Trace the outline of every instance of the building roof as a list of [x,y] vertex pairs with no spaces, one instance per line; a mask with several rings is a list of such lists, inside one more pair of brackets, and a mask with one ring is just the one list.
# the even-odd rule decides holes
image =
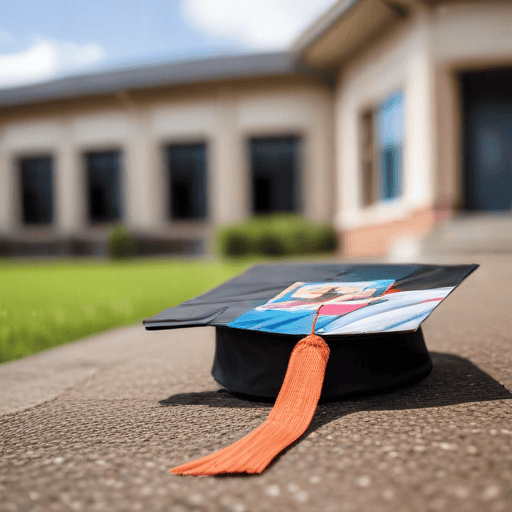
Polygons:
[[317,68],[329,69],[340,65],[371,39],[377,35],[403,21],[415,7],[418,0],[400,0],[399,4],[385,0],[339,0],[303,32],[290,47],[291,52],[304,63]]
[[[367,21],[366,31],[361,27],[357,30],[359,34],[354,41],[352,18],[355,12],[366,17],[365,9],[386,8],[388,12],[378,12],[379,16],[373,16],[378,27],[391,21],[388,13],[398,8],[383,2],[372,0],[339,0],[313,23],[293,42],[288,51],[280,52],[247,54],[224,56],[194,60],[182,60],[164,63],[128,66],[99,72],[84,73],[25,86],[0,89],[0,107],[17,106],[34,103],[113,93],[121,91],[200,83],[223,80],[291,75],[315,75],[324,80],[329,81],[331,76],[325,71],[313,70],[312,66],[330,64],[352,49],[361,39],[365,39],[376,28]],[[342,40],[335,40],[336,52],[326,49],[335,32],[342,34]],[[309,52],[318,53],[316,46],[320,46],[320,53],[327,52],[328,56],[305,55]],[[415,0],[401,0],[407,3]],[[346,25],[339,25],[345,19]],[[359,20],[355,18],[356,27]]]
[[198,60],[176,61],[168,63],[120,68],[107,71],[69,76],[31,85],[0,90],[0,106],[15,106],[33,103],[112,93],[125,90],[143,89],[224,80],[315,73],[290,52],[275,52],[216,57]]
[[355,4],[356,4],[361,0],[339,0],[307,27],[291,44],[290,49],[292,53],[298,55],[302,53],[306,48],[312,44],[330,27]]

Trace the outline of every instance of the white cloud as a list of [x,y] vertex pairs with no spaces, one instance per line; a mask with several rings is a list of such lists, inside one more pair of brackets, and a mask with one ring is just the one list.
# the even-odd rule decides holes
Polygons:
[[233,39],[248,47],[256,49],[276,49],[285,47],[317,17],[334,4],[336,0],[188,0],[184,0],[182,6],[184,16],[189,23],[198,29],[212,36]]
[[0,87],[5,87],[23,85],[49,79],[64,74],[88,68],[102,61],[105,57],[105,53],[101,46],[94,43],[89,43],[81,45],[71,42],[48,40],[38,38],[28,50],[17,53],[0,54]]

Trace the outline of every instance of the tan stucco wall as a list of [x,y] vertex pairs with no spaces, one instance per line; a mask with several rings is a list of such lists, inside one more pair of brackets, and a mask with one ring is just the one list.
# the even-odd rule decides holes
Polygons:
[[18,158],[31,155],[51,154],[54,158],[55,207],[54,224],[46,230],[63,235],[88,230],[86,215],[84,153],[88,151],[118,149],[122,151],[123,221],[137,230],[170,234],[176,229],[183,234],[187,229],[187,223],[172,223],[167,219],[166,172],[163,160],[164,148],[171,143],[205,142],[207,146],[207,167],[208,219],[202,223],[206,226],[235,220],[250,214],[250,174],[247,141],[254,136],[297,135],[302,136],[301,175],[301,205],[303,213],[313,219],[331,219],[333,214],[334,183],[332,137],[332,89],[307,78],[287,77],[164,89],[153,91],[123,92],[111,97],[84,99],[8,110],[0,115],[0,176],[2,184],[13,184],[0,189],[0,228],[5,233],[29,231],[20,221],[20,210]]
[[[434,115],[432,92],[432,66],[429,49],[430,45],[429,18],[427,13],[417,13],[414,19],[400,26],[378,43],[360,53],[343,67],[340,74],[335,103],[336,121],[336,146],[339,209],[335,218],[336,224],[340,230],[350,230],[368,225],[397,220],[432,203],[434,171],[433,166],[435,146],[433,141]],[[403,146],[404,155],[403,190],[401,197],[391,201],[380,201],[366,208],[362,203],[361,162],[361,115],[365,110],[376,108],[390,95],[399,90],[404,93],[404,124],[405,138]]]

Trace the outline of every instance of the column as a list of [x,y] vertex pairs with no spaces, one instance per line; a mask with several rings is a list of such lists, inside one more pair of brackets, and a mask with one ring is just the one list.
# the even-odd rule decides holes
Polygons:
[[5,147],[3,134],[0,131],[0,220],[0,233],[7,234],[13,231],[16,227],[15,208],[15,203],[16,195],[14,175],[14,163],[10,157]]
[[236,91],[231,88],[224,88],[219,91],[218,98],[218,120],[215,133],[215,137],[208,149],[207,162],[209,174],[208,185],[208,198],[209,216],[213,223],[220,224],[230,222],[245,217],[248,213],[248,176],[243,154],[245,142],[237,124]]
[[59,148],[54,157],[54,167],[53,171],[54,189],[54,217],[58,232],[64,236],[79,232],[86,223],[87,207],[86,201],[87,197],[85,179],[79,154],[74,145],[71,130],[71,119],[65,119],[63,133]]
[[124,214],[125,221],[130,228],[140,231],[155,229],[160,225],[162,218],[162,186],[160,178],[161,172],[157,145],[152,142],[149,127],[149,110],[147,106],[138,104],[130,104],[128,109],[131,126],[128,145],[125,149],[123,164]]

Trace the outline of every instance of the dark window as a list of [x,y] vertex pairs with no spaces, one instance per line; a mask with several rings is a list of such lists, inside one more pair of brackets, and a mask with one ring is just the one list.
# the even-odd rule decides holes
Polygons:
[[380,194],[383,199],[391,199],[399,197],[402,192],[402,171],[403,139],[404,135],[403,122],[403,93],[397,92],[384,101],[379,110],[377,122],[380,163]]
[[299,138],[295,137],[252,139],[250,149],[253,184],[253,211],[258,214],[285,211],[298,211],[299,183],[298,171],[299,159]]
[[89,217],[91,222],[113,222],[121,218],[121,200],[120,167],[120,152],[116,151],[108,151],[110,152],[90,153],[86,155],[89,208]]
[[21,178],[23,222],[29,224],[51,223],[53,215],[53,172],[52,170],[53,164],[51,156],[42,158],[31,158],[21,160]]
[[191,219],[206,218],[206,206],[207,197],[206,188],[206,148],[204,144],[190,144],[188,145],[174,145],[169,147],[167,152],[168,166],[170,176],[169,183],[169,215],[171,219]]

